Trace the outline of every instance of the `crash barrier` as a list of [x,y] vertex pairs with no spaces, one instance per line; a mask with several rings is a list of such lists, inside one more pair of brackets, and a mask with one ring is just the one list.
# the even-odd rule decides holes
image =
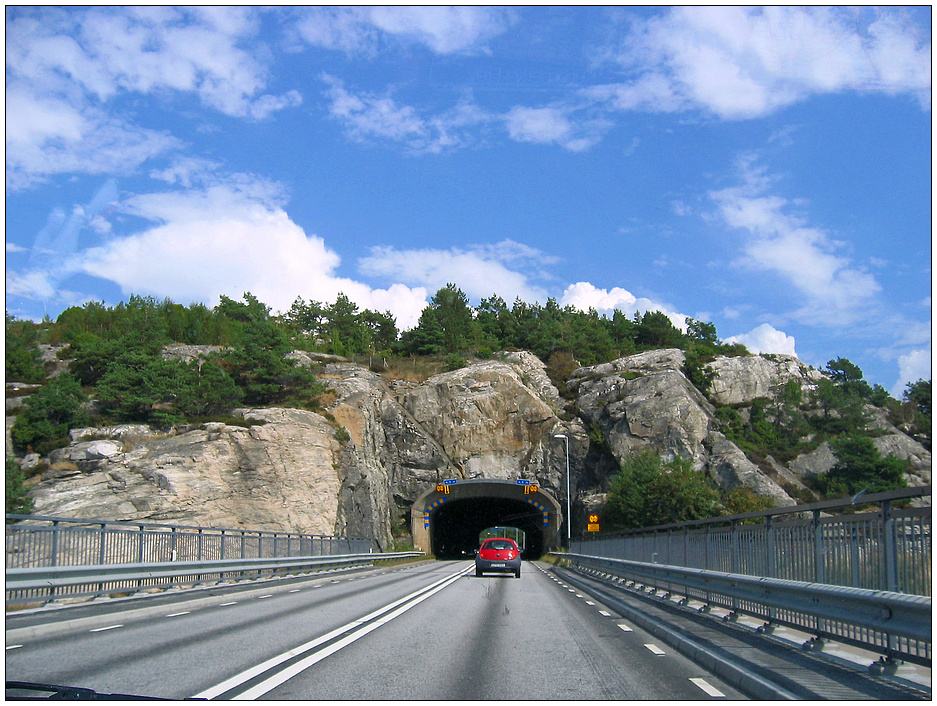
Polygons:
[[771,632],[776,625],[788,625],[817,636],[809,642],[818,647],[828,638],[867,649],[883,656],[883,663],[900,659],[928,666],[931,662],[931,597],[745,575],[592,556],[575,553],[553,553],[580,569],[617,579],[634,588],[669,599],[674,594],[685,597],[679,603],[687,606],[692,599],[701,602],[699,612],[708,612],[711,606],[721,606],[731,610],[724,620],[736,620],[741,613],[765,620],[760,632]]
[[[572,540],[570,550],[582,554],[740,574],[928,596],[932,593],[932,574],[930,485],[810,504],[615,533],[604,533],[591,539]],[[926,503],[927,507],[899,507],[913,501]]]
[[[345,537],[265,531],[178,526],[156,523],[114,522],[40,516],[7,514],[6,519],[6,570],[14,569],[172,562],[257,559],[368,554],[382,550],[375,538]],[[65,586],[53,589],[54,596],[76,595],[81,589]],[[14,596],[16,601],[37,599],[28,593]],[[8,590],[6,602],[12,601]]]
[[72,589],[68,596],[99,595],[134,592],[146,589],[161,589],[233,579],[254,579],[264,575],[293,574],[332,568],[368,565],[375,561],[400,559],[422,556],[423,552],[394,552],[306,557],[133,563],[105,565],[38,567],[6,570],[7,602],[31,596],[33,601],[44,592],[47,599],[56,596],[56,590]]

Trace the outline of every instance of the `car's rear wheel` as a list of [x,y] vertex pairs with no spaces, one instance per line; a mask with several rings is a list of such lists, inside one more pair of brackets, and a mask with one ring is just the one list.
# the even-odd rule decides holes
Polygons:
[[515,578],[519,579],[521,577],[521,573],[519,568],[515,573]]
[[475,573],[476,577],[481,577],[482,575],[482,571],[478,568],[476,567]]

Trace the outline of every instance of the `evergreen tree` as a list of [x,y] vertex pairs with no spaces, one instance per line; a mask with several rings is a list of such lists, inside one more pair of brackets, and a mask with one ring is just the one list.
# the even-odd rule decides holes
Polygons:
[[19,321],[7,314],[5,330],[5,375],[7,381],[26,382],[42,382],[45,378],[45,368],[37,345],[38,341],[37,327],[31,322]]
[[605,506],[601,514],[603,522],[612,527],[624,529],[639,528],[718,516],[723,513],[719,493],[706,475],[693,470],[690,460],[678,457],[665,464],[657,453],[646,450],[627,459],[621,466],[619,473],[611,480]]
[[54,378],[26,400],[26,411],[17,415],[16,420],[11,430],[11,438],[16,451],[27,451],[32,450],[39,453],[45,453],[59,446],[67,444],[68,429],[86,425],[88,421],[88,415],[82,406],[87,397],[82,391],[78,381],[65,373]]

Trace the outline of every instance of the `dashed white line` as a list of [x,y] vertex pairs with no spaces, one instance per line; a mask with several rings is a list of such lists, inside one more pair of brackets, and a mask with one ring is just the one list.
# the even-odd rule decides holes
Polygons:
[[287,591],[291,593],[298,592],[301,590],[299,589],[290,589],[292,590]]
[[652,643],[646,643],[644,646],[650,651],[654,654],[660,656],[665,655],[665,652],[659,648],[659,647]]
[[690,678],[690,681],[704,691],[708,695],[712,697],[723,697],[727,696],[722,692],[708,683],[704,678]]
[[10,645],[6,646],[6,650],[10,650],[20,648],[24,646],[21,644],[12,644],[14,645]]
[[587,605],[593,606],[596,604],[592,601],[587,600],[585,601]]
[[219,607],[224,607],[233,605],[237,605],[237,601],[232,601],[220,604],[219,603]]
[[603,610],[600,610],[599,613],[604,616],[607,617],[611,617],[611,613],[608,612]]
[[116,624],[114,625],[92,629],[88,630],[91,632],[101,632],[119,628],[124,626],[121,624]]
[[265,595],[259,596],[258,595],[257,600],[266,599],[274,596],[271,595],[273,594],[269,594]]
[[625,624],[618,624],[618,627],[625,632],[631,632],[633,631],[631,627]]
[[184,615],[190,614],[190,611],[181,611],[183,612],[179,612],[171,614],[167,614],[165,617],[169,618],[172,617],[176,617]]

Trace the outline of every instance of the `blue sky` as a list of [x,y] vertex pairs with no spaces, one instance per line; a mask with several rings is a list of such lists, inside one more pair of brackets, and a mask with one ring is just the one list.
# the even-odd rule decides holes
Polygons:
[[19,318],[39,319],[93,299],[112,305],[132,294],[214,305],[222,293],[237,299],[248,290],[279,312],[298,298],[331,303],[341,291],[363,308],[393,312],[401,329],[413,327],[430,296],[451,281],[475,303],[489,295],[612,311],[662,310],[681,326],[686,316],[714,322],[721,338],[742,341],[753,351],[795,354],[817,368],[842,355],[897,396],[909,381],[931,377],[931,8],[631,8],[495,7],[351,8],[6,8],[6,309]]

